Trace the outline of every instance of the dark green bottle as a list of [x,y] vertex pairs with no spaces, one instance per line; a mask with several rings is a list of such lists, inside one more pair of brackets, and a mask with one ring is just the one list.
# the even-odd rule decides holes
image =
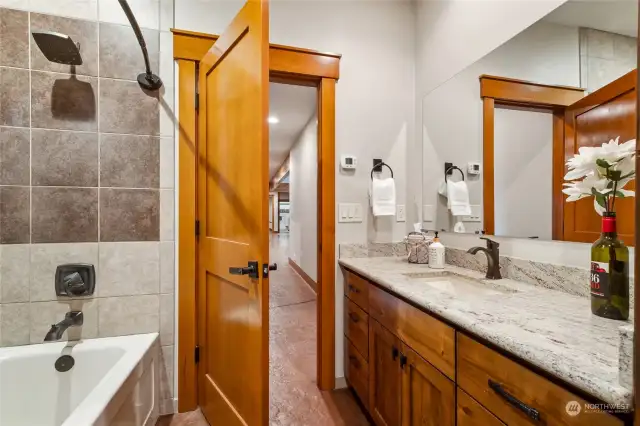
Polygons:
[[591,290],[591,309],[593,314],[606,318],[618,320],[627,320],[629,316],[629,250],[618,238],[616,228],[616,219],[615,212],[604,212],[602,219],[602,232],[600,238],[592,245],[591,258],[590,284]]

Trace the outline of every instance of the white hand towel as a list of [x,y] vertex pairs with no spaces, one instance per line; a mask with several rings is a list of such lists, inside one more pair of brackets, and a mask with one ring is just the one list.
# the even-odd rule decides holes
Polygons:
[[373,216],[392,216],[396,214],[396,200],[395,183],[393,178],[387,178],[379,179],[375,178],[371,181],[370,194],[370,199]]
[[453,216],[467,216],[471,215],[471,210],[469,200],[469,194],[467,185],[464,181],[454,182],[448,179],[447,184],[448,205]]

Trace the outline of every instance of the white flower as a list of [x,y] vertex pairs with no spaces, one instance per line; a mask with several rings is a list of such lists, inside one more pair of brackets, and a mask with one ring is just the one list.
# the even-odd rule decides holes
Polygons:
[[615,197],[626,197],[635,196],[635,192],[623,188],[635,178],[635,165],[636,143],[635,139],[619,144],[619,138],[613,139],[599,147],[579,147],[579,152],[567,161],[568,171],[564,179],[571,182],[564,183],[563,193],[567,194],[567,202],[575,201],[594,195],[594,209],[601,215],[613,206]]

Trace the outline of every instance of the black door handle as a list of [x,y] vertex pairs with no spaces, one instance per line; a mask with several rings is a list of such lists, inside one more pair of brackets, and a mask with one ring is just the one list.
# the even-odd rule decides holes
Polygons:
[[233,275],[248,275],[252,278],[258,279],[258,262],[250,261],[247,267],[229,267],[229,273]]
[[397,359],[399,353],[398,349],[394,346],[392,348],[392,357],[394,361]]
[[510,394],[498,383],[490,379],[489,378],[488,383],[489,387],[493,390],[500,396],[504,399],[511,405],[525,413],[528,417],[536,421],[540,421],[540,415],[539,411],[534,408],[530,407],[523,402],[518,399],[514,396]]
[[277,263],[273,263],[268,266],[268,270],[271,271],[275,271],[279,268],[278,267]]

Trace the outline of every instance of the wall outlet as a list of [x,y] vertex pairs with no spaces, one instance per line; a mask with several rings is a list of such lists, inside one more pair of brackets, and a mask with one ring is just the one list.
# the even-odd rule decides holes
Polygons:
[[405,205],[397,205],[396,210],[396,216],[397,222],[405,222],[406,220],[406,212]]

